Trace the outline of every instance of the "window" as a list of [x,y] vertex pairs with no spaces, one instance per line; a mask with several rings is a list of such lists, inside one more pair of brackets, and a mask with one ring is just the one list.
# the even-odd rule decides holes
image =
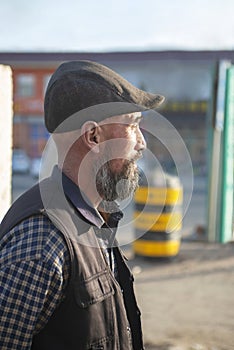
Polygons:
[[30,97],[34,96],[35,92],[35,76],[32,74],[19,74],[17,77],[17,95],[23,97]]

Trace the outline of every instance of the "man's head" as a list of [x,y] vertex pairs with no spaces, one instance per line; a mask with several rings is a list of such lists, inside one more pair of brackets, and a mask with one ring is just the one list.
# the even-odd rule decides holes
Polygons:
[[110,201],[127,198],[136,189],[138,182],[138,176],[136,160],[140,158],[146,146],[145,141],[140,129],[141,111],[157,107],[163,100],[163,96],[150,94],[136,88],[116,73],[106,67],[96,63],[87,61],[66,62],[59,67],[52,77],[47,89],[45,100],[45,123],[48,131],[52,132],[57,145],[60,167],[79,185],[92,188],[92,180],[95,184],[97,193],[106,201]]

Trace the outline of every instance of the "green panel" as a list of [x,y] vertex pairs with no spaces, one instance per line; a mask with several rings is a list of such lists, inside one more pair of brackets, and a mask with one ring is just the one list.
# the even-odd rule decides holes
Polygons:
[[208,213],[207,222],[207,237],[210,242],[220,241],[220,231],[221,209],[221,189],[222,167],[222,145],[225,111],[226,87],[226,80],[227,70],[230,66],[229,61],[220,61],[217,67],[213,71],[213,87],[212,96],[209,107],[209,112],[207,120],[208,142],[208,167],[209,171],[208,176],[208,192],[207,215]]
[[224,123],[223,142],[223,159],[222,166],[223,170],[221,188],[221,219],[220,238],[220,242],[224,243],[232,240],[233,232],[233,181],[234,159],[234,96],[234,66],[232,66],[227,72],[226,106]]

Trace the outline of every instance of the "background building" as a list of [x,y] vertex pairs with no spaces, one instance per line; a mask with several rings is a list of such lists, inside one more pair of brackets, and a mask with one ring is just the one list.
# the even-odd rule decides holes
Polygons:
[[[25,150],[30,159],[40,157],[48,137],[48,133],[45,129],[43,119],[43,102],[45,90],[52,73],[62,61],[83,59],[94,60],[107,65],[121,74],[135,85],[150,92],[157,92],[166,96],[166,101],[159,112],[174,125],[181,135],[191,155],[195,172],[205,172],[207,153],[207,116],[212,95],[213,81],[213,75],[218,60],[224,59],[234,61],[234,51],[163,51],[161,52],[133,52],[99,53],[0,53],[0,62],[10,65],[13,70],[14,92],[14,134],[13,147]],[[163,160],[166,167],[170,168],[170,159],[165,150],[158,144],[158,154]]]

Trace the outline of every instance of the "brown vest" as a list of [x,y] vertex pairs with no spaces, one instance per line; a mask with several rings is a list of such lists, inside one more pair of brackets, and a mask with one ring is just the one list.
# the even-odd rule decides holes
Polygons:
[[33,337],[32,350],[83,350],[87,349],[120,350],[143,350],[140,316],[133,289],[133,277],[126,264],[123,255],[118,247],[114,248],[118,269],[119,281],[115,279],[109,267],[102,250],[98,246],[97,239],[91,224],[84,221],[76,210],[69,204],[64,209],[63,195],[57,181],[52,177],[44,180],[19,198],[12,206],[4,218],[0,227],[0,238],[7,232],[25,218],[40,213],[46,215],[61,232],[65,240],[70,254],[71,264],[71,273],[65,299],[60,304],[42,331]]

